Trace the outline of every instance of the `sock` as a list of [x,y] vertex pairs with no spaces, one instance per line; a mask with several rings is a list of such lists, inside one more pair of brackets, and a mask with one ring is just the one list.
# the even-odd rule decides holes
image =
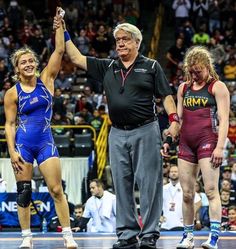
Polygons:
[[219,234],[221,226],[221,222],[217,221],[210,221],[210,226],[211,234],[214,236],[218,238],[219,236]]
[[62,230],[63,235],[68,235],[66,236],[72,235],[71,227],[63,227]]
[[23,230],[22,231],[22,237],[32,237],[31,229],[25,229]]
[[184,231],[186,234],[191,233],[193,233],[194,225],[194,224],[190,225],[184,225]]

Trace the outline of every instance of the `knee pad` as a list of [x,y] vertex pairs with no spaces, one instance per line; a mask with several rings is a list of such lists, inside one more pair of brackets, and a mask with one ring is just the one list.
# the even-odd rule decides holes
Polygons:
[[31,201],[32,188],[31,187],[31,181],[20,181],[18,182],[17,183],[17,197],[16,201],[19,206],[24,208],[29,206]]

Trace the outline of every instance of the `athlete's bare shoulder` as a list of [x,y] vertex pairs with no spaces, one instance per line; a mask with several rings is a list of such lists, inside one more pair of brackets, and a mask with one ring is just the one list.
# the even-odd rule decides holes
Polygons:
[[5,94],[4,99],[4,101],[11,100],[16,101],[17,99],[17,92],[15,84],[14,86],[13,86],[8,90],[7,91]]
[[226,92],[224,91],[228,92],[228,89],[225,83],[219,80],[215,81],[215,82],[212,89],[212,93],[214,94],[220,91]]

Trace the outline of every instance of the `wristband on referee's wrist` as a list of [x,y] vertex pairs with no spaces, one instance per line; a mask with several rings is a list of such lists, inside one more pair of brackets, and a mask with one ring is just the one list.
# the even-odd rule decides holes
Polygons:
[[64,31],[64,39],[66,43],[68,41],[71,40],[70,33],[69,35],[68,31]]
[[179,118],[177,113],[172,113],[168,115],[169,121],[170,123],[174,122],[178,122],[179,124]]

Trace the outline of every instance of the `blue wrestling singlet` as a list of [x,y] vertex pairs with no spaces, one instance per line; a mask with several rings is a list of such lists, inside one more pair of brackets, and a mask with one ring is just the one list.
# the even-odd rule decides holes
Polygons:
[[17,117],[18,127],[16,133],[15,145],[17,150],[26,162],[33,164],[34,158],[39,165],[46,160],[51,157],[59,157],[58,151],[55,145],[51,130],[50,123],[52,115],[52,96],[45,86],[38,77],[35,89],[29,93],[24,92],[21,87],[19,81],[16,85],[18,96]]

